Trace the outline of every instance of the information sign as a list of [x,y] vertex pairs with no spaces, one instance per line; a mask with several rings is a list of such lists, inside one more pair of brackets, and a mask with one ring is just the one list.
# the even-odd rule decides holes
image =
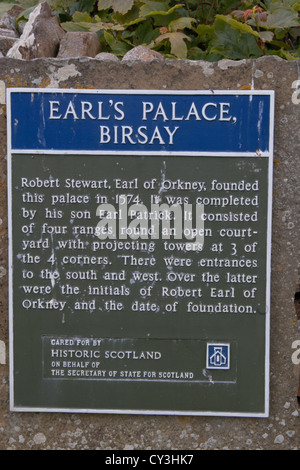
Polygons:
[[11,407],[12,411],[34,411],[239,416],[268,416],[269,380],[270,267],[274,96],[272,91],[186,91],[7,89],[10,273],[10,375]]

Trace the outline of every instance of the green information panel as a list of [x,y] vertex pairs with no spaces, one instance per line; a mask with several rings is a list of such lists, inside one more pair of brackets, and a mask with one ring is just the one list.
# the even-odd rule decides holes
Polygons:
[[229,92],[87,91],[15,89],[8,92],[8,147],[10,246],[10,367],[11,409],[15,411],[46,411],[108,413],[215,415],[224,416],[268,416],[270,250],[272,175],[273,92]]

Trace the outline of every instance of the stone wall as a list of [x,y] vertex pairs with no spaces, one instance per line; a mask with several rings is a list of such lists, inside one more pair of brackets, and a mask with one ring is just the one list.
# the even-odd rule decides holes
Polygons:
[[[0,449],[23,450],[39,449],[88,450],[127,450],[167,450],[246,449],[279,450],[300,449],[299,410],[297,402],[298,374],[296,361],[291,359],[300,333],[297,328],[293,298],[300,281],[300,239],[299,235],[300,217],[299,209],[300,177],[299,163],[300,125],[299,121],[300,95],[297,91],[300,68],[300,61],[288,62],[271,56],[260,59],[235,62],[225,60],[215,63],[166,60],[142,61],[106,61],[84,57],[71,59],[44,58],[26,61],[5,57],[0,59],[0,255]],[[270,363],[270,417],[266,418],[112,415],[53,413],[14,413],[9,410],[8,323],[8,290],[6,167],[6,116],[5,91],[6,87],[21,87],[101,89],[215,90],[244,89],[275,90],[275,129],[272,254],[271,348]]]

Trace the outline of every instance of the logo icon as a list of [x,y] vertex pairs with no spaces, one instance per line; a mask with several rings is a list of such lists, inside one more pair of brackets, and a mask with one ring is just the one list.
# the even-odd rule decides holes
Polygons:
[[207,343],[207,360],[206,369],[230,369],[230,345],[221,343]]

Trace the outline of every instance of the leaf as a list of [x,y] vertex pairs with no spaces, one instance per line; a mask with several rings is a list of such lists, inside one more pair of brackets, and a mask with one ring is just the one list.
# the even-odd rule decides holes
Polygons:
[[297,12],[291,9],[283,7],[271,12],[268,16],[266,22],[262,23],[262,26],[269,28],[283,28],[283,29],[292,27],[300,25]]
[[95,0],[81,0],[78,2],[79,4],[78,6],[80,11],[85,12],[85,11],[90,13],[93,11],[95,3]]
[[295,39],[299,37],[300,35],[300,27],[295,27],[297,28],[291,28],[290,33],[291,36]]
[[[73,4],[76,5],[76,9],[78,10],[78,4],[81,2],[75,2],[71,0],[51,0],[50,3],[51,8],[55,10],[62,11],[72,8]],[[31,3],[32,4],[34,2],[28,2],[28,0],[27,1],[27,2],[22,1],[22,4],[27,3],[27,4]],[[40,2],[34,1],[35,5]]]
[[170,32],[171,31],[176,32],[176,31],[185,29],[186,28],[192,29],[192,23],[194,23],[197,21],[193,18],[187,17],[182,17],[178,19],[170,22],[169,25]]
[[76,11],[72,16],[73,21],[76,22],[86,22],[90,23],[92,22],[92,18],[91,17],[87,12],[80,12]]
[[153,29],[151,20],[147,20],[138,26],[135,32],[134,39],[134,43],[138,45],[149,45],[158,37],[160,33],[158,28],[154,29]]
[[284,49],[279,50],[281,51],[276,51],[276,53],[270,55],[278,55],[282,58],[289,61],[294,60],[299,60],[300,55],[300,51],[299,49],[294,51],[288,51]]
[[134,0],[98,0],[98,9],[103,10],[111,8],[116,12],[118,12],[122,14],[126,14],[132,7],[134,2]]
[[[279,49],[287,49],[289,48],[288,44],[284,43],[286,42],[275,40],[273,40],[269,43],[273,46],[274,46]],[[274,50],[275,53],[278,51]]]
[[279,0],[268,0],[267,3],[267,9],[270,11],[272,11],[282,7],[286,7],[294,9],[296,12],[298,7],[299,9],[299,1],[297,0],[283,0],[285,1]]
[[247,24],[243,23],[240,22],[232,18],[229,18],[225,16],[219,15],[218,14],[216,18],[222,19],[227,22],[227,24],[235,30],[236,30],[244,34],[245,33],[247,33],[254,36],[259,37],[259,35],[257,31],[253,30],[253,28]]
[[170,42],[171,46],[171,53],[175,55],[178,58],[186,58],[187,56],[187,47],[185,42],[184,39],[190,40],[190,38],[183,33],[179,32],[170,32],[160,35],[155,41],[155,43],[159,43],[167,39]]
[[143,19],[145,18],[141,18],[139,14],[140,10],[137,6],[133,6],[133,8],[125,14],[121,14],[117,12],[112,15],[112,17],[117,23],[121,24],[125,27],[127,27],[132,26],[145,20]]
[[300,10],[300,2],[297,2],[295,3],[291,6],[293,10],[297,11],[298,13]]
[[271,42],[273,40],[274,34],[273,32],[269,31],[262,31],[258,33],[260,34],[259,35],[262,40],[264,43],[267,42]]
[[145,16],[150,14],[160,12],[158,13],[163,13],[167,12],[169,8],[168,3],[169,2],[165,2],[151,1],[150,0],[143,3],[145,4],[141,6],[140,11],[140,16]]
[[262,56],[262,51],[257,44],[255,36],[259,37],[258,32],[253,36],[251,27],[251,32],[248,32],[248,28],[237,28],[235,24],[235,20],[228,21],[227,17],[218,14],[215,21],[216,38],[212,42],[212,46],[211,53],[221,54],[224,58],[228,58],[234,60],[239,60],[245,58],[256,58]]
[[146,3],[148,4],[143,5],[140,10],[140,15],[145,17],[150,16],[165,16],[170,15],[183,6],[183,4],[180,4],[176,5],[169,9],[167,7],[167,2],[160,2],[150,1]]
[[193,47],[188,50],[188,59],[193,60],[205,60],[207,55],[206,51],[204,51],[201,49],[197,47]]
[[195,31],[198,35],[197,39],[198,43],[205,43],[209,41],[214,38],[215,27],[212,25],[207,25],[202,24],[198,25]]
[[106,31],[104,33],[104,37],[107,43],[110,47],[112,52],[118,56],[123,56],[130,48],[127,44],[117,39],[110,33]]
[[82,24],[71,21],[69,21],[61,24],[61,27],[67,32],[76,32],[80,31],[87,32],[89,31],[89,23],[84,23]]

